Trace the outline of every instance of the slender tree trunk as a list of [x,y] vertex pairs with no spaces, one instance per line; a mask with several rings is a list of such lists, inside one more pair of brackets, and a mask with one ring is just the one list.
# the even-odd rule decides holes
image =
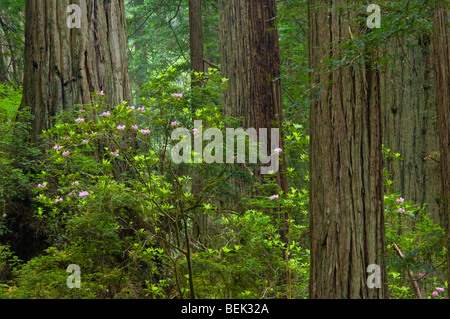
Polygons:
[[450,183],[450,46],[450,37],[449,28],[450,22],[449,18],[450,12],[448,8],[448,2],[438,0],[433,23],[434,23],[433,39],[434,57],[436,72],[436,100],[438,119],[440,146],[440,158],[442,186],[442,198],[443,212],[445,217],[446,231],[447,270],[448,282],[450,282]]
[[19,55],[16,45],[13,40],[14,35],[13,28],[9,25],[8,16],[3,13],[0,7],[0,77],[0,83],[5,82],[16,85],[22,85],[22,69],[20,66],[21,57]]
[[[32,135],[35,139],[44,130],[49,128],[51,124],[50,118],[56,115],[59,111],[71,109],[75,104],[87,104],[91,102],[91,94],[103,90],[107,97],[106,101],[110,107],[125,101],[131,101],[131,89],[128,75],[126,26],[124,0],[99,1],[89,0],[26,0],[25,51],[24,88],[22,107],[29,106],[35,118],[32,124]],[[69,4],[78,4],[81,9],[81,28],[68,28],[67,20],[72,13],[67,11]]]
[[[189,13],[190,35],[190,49],[191,71],[197,73],[205,73],[204,61],[203,40],[202,13],[202,0],[189,0]],[[198,240],[202,240],[203,234],[207,229],[208,215],[201,211],[195,216],[194,231],[194,235]],[[204,182],[201,177],[197,177],[192,184],[192,194],[198,194],[204,188]],[[194,92],[196,86],[199,87],[203,86],[203,81],[192,81],[191,85]],[[191,104],[193,109],[199,104],[194,99]]]
[[[355,10],[341,10],[345,6],[351,5],[351,1],[338,0],[334,1],[317,1],[309,0],[309,33],[310,67],[313,72],[313,84],[314,94],[310,112],[310,231],[311,241],[310,298],[385,298],[387,292],[385,263],[382,256],[385,250],[384,211],[383,199],[381,107],[379,74],[368,61],[353,61],[332,70],[328,59],[341,60],[346,53],[338,45],[360,35],[357,30],[353,30],[350,23],[356,16]],[[366,282],[368,277],[367,268],[371,263],[379,266],[381,287],[370,289]]]
[[[4,43],[0,42],[0,83],[3,83],[7,81],[7,74],[6,72],[7,68],[5,62],[6,59],[5,58],[3,52],[3,44]],[[3,37],[1,30],[0,31],[0,35],[2,35]]]
[[[191,69],[195,72],[204,72],[205,68],[204,67],[203,37],[202,18],[202,0],[189,0],[189,12],[190,34],[190,42],[191,64]],[[201,82],[193,82],[192,86],[201,85]]]
[[430,213],[435,222],[443,222],[439,202],[439,197],[441,192],[439,159],[437,155],[439,150],[439,140],[436,120],[434,67],[430,35],[421,35],[420,37],[396,38],[387,44],[383,53],[391,57],[391,61],[381,75],[383,126],[383,137],[384,145],[394,153],[400,153],[403,160],[387,160],[387,168],[397,192],[402,195],[405,199],[421,206],[426,203],[426,213]]

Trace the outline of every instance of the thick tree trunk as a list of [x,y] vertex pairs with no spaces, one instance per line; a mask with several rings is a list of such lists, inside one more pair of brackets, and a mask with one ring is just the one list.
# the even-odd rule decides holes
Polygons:
[[[126,26],[124,0],[99,1],[89,0],[26,0],[25,52],[24,89],[22,105],[30,107],[34,116],[32,137],[36,137],[44,130],[50,127],[51,123],[50,118],[62,110],[69,110],[76,104],[87,104],[91,102],[91,94],[103,90],[107,97],[106,101],[110,107],[123,101],[131,101],[131,89],[128,75]],[[72,13],[67,11],[69,4],[78,4],[81,9],[81,28],[68,28],[67,20]]]
[[[311,247],[310,298],[385,298],[387,293],[385,263],[382,256],[385,250],[384,211],[383,203],[381,107],[379,74],[371,67],[370,62],[362,62],[354,61],[330,71],[329,59],[340,60],[346,54],[338,45],[358,35],[358,30],[351,30],[350,22],[357,16],[354,10],[340,10],[351,1],[317,1],[309,0],[310,66],[313,71],[313,88],[316,93],[313,98],[310,114],[310,223]],[[371,263],[379,266],[381,287],[370,289],[366,283],[368,277],[367,268]]]
[[403,160],[387,160],[387,168],[397,192],[402,195],[405,199],[421,206],[426,203],[426,213],[430,213],[435,222],[443,222],[440,209],[439,198],[441,192],[439,158],[437,154],[439,150],[439,140],[436,119],[435,96],[435,81],[431,41],[427,35],[423,35],[418,38],[394,39],[386,45],[385,54],[389,55],[392,59],[381,76],[383,125],[383,138],[385,146],[395,153],[400,153]]
[[[274,152],[270,148],[270,128],[280,128],[283,120],[282,107],[280,53],[279,46],[278,31],[276,23],[277,13],[276,0],[270,0],[255,1],[249,0],[219,0],[219,28],[221,44],[221,69],[223,77],[227,78],[229,87],[224,94],[224,110],[226,115],[244,119],[241,124],[244,129],[253,128],[257,130],[261,128],[268,128],[269,135],[267,154]],[[280,166],[276,176],[277,183],[283,191],[287,191],[287,180],[285,174],[285,167],[284,154],[280,153]],[[286,238],[286,227],[282,227],[280,232],[283,242]],[[248,192],[248,184],[241,185],[242,192]],[[281,138],[280,147],[283,148]]]
[[448,282],[450,282],[450,201],[450,46],[449,19],[450,11],[445,1],[439,1],[436,9],[433,23],[434,25],[434,36],[433,41],[435,68],[436,68],[436,99],[440,145],[440,158],[442,186],[442,198],[443,212],[445,219],[447,238],[446,244],[447,258],[447,270]]
[[[228,79],[229,89],[225,91],[224,96],[225,113],[231,116],[244,118],[241,124],[244,128],[268,128],[280,128],[283,119],[282,108],[280,55],[279,50],[278,33],[275,21],[276,17],[276,1],[272,0],[257,1],[241,0],[233,0],[229,1],[219,0],[222,71],[224,77]],[[286,189],[286,180],[283,174],[278,174],[278,182],[282,189]],[[274,126],[273,121],[279,123]]]

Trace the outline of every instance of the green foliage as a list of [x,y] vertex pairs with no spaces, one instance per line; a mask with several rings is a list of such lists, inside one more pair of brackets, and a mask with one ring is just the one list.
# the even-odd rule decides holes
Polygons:
[[[431,297],[431,293],[438,287],[442,288],[446,286],[446,282],[444,278],[446,262],[446,255],[443,243],[445,237],[445,233],[441,226],[430,219],[429,215],[423,213],[425,207],[419,207],[404,199],[397,194],[385,195],[386,217],[386,236],[388,252],[387,255],[389,287],[393,298],[416,298],[415,291],[412,285],[414,279],[418,282],[421,292],[426,297]],[[405,257],[400,257],[398,252],[394,248],[394,244],[400,249]],[[446,292],[440,292],[439,297],[445,296]]]
[[[249,210],[236,210],[219,202],[231,200],[222,190],[227,189],[227,180],[241,170],[232,164],[173,164],[170,151],[176,142],[170,139],[174,121],[192,131],[194,118],[202,120],[204,127],[217,127],[223,129],[230,120],[223,118],[219,100],[224,83],[216,69],[204,74],[193,74],[206,85],[189,91],[189,78],[170,67],[166,72],[154,77],[141,88],[146,97],[136,107],[124,104],[107,111],[103,95],[96,94],[96,102],[59,114],[55,126],[44,134],[43,145],[46,151],[34,176],[35,218],[45,225],[50,247],[44,253],[12,269],[12,279],[4,287],[4,298],[181,298],[194,295],[200,298],[262,298],[276,297],[307,298],[309,254],[306,232],[308,192],[303,188],[292,187],[290,193],[282,193],[271,183],[259,185],[259,194],[243,197],[243,207],[254,207]],[[307,152],[307,138],[302,126],[287,124],[285,130],[290,138],[287,148],[295,152]],[[66,267],[71,264],[80,264],[83,289],[68,289]],[[208,232],[195,235],[198,214],[207,214],[210,226]],[[288,216],[288,243],[282,242],[279,231],[284,213]],[[293,162],[304,176],[307,156]],[[193,186],[200,181],[201,188],[193,193]],[[175,98],[173,93],[184,93],[183,98]],[[279,193],[279,199],[269,199],[275,193]]]
[[30,110],[26,108],[18,110],[21,100],[21,89],[16,90],[9,86],[0,83],[0,238],[2,238],[2,243],[6,243],[5,239],[11,232],[11,228],[8,224],[15,221],[14,220],[21,208],[17,206],[17,200],[26,201],[30,195],[30,184],[33,178],[29,173],[33,170],[39,150],[28,142],[31,117]]
[[23,56],[24,42],[23,37],[25,14],[24,16],[25,0],[0,0],[0,15],[1,19],[0,28],[0,80],[1,82],[5,81],[11,85],[16,86],[20,86],[22,79],[23,62],[24,60]]
[[22,97],[22,88],[16,89],[4,83],[0,83],[0,121],[4,122],[8,120],[12,120],[18,109],[20,105]]

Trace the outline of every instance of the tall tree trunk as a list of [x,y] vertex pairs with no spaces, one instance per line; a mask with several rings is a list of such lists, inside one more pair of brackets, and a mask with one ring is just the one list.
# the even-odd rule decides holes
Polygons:
[[[201,73],[205,72],[204,62],[203,39],[202,14],[202,0],[189,0],[189,14],[190,36],[190,48],[191,70],[192,72]],[[195,216],[194,231],[194,235],[198,240],[202,240],[204,232],[206,232],[208,220],[208,215],[201,211]],[[192,194],[199,194],[205,185],[204,184],[204,180],[199,176],[192,182]],[[203,81],[197,81],[193,80],[191,84],[193,91],[196,86],[203,86]],[[192,109],[194,109],[201,101],[192,100]],[[192,77],[196,77],[193,73]]]
[[[91,94],[103,90],[107,97],[106,101],[110,107],[123,101],[131,101],[131,88],[128,74],[127,53],[127,39],[124,0],[99,1],[89,0],[26,0],[25,49],[24,88],[22,107],[26,106],[30,107],[35,118],[32,124],[32,135],[35,139],[43,131],[51,126],[50,118],[62,110],[69,110],[76,104],[87,104],[91,102]],[[81,9],[81,28],[68,28],[67,20],[72,12],[67,13],[67,9],[70,4],[78,4]]]
[[405,39],[398,38],[394,39],[387,44],[384,53],[390,56],[391,60],[382,74],[381,79],[383,126],[383,138],[385,146],[395,153],[400,153],[403,160],[387,160],[387,168],[396,191],[406,199],[421,206],[426,203],[426,213],[430,213],[435,222],[443,222],[443,217],[440,213],[439,196],[441,192],[440,181],[440,168],[438,162],[439,140],[436,119],[435,96],[434,91],[435,81],[431,41],[429,35],[422,35],[418,37],[409,37]]
[[[317,1],[309,0],[309,51],[310,67],[313,72],[313,88],[315,92],[310,111],[310,212],[311,262],[309,290],[311,298],[385,298],[387,293],[385,261],[382,256],[385,251],[384,210],[383,200],[381,107],[379,75],[368,61],[364,62],[353,61],[332,70],[330,60],[340,61],[346,53],[338,45],[349,40],[354,36],[361,36],[357,30],[353,30],[350,23],[356,16],[356,10],[341,10],[353,2],[344,0],[328,1]],[[381,287],[370,289],[366,283],[368,278],[367,267],[372,264],[379,265]]]
[[433,39],[434,57],[436,72],[436,100],[438,119],[440,146],[440,158],[442,186],[442,198],[443,212],[445,217],[446,231],[447,270],[448,282],[450,282],[450,201],[450,46],[449,20],[450,12],[447,1],[438,1],[433,23],[434,25],[434,37]]
[[[202,0],[189,0],[189,13],[190,35],[190,45],[191,65],[191,69],[195,72],[204,72],[205,68],[204,67],[203,37],[202,18]],[[201,82],[193,82],[192,86],[201,85]]]
[[[276,0],[263,0],[259,1],[245,0],[219,0],[219,27],[221,46],[221,67],[222,75],[229,80],[229,86],[224,95],[224,110],[227,116],[244,117],[241,125],[245,128],[267,128],[269,133],[272,128],[280,128],[283,120],[282,107],[280,55],[278,33],[276,22],[277,14]],[[284,173],[285,169],[284,156],[281,152],[280,157],[281,164],[276,175],[277,182],[283,192],[287,190],[287,180]],[[286,238],[286,227],[279,230],[284,242]],[[274,152],[269,148],[272,141],[268,140],[268,153]],[[249,184],[241,186],[246,189]],[[273,122],[278,122],[274,126]]]

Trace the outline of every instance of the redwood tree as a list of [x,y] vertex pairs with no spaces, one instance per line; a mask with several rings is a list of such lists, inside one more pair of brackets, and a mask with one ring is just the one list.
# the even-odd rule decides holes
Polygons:
[[450,283],[450,219],[449,215],[450,211],[450,49],[449,45],[450,41],[450,35],[449,31],[450,19],[449,21],[450,12],[447,1],[438,1],[433,22],[434,26],[434,35],[433,42],[434,58],[436,74],[436,99],[440,146],[440,157],[442,188],[442,203],[445,220],[447,237],[446,240],[447,262],[447,270],[448,280]]
[[[202,0],[189,0],[189,13],[190,35],[190,42],[191,64],[191,69],[196,72],[205,72],[204,63],[203,36],[202,19]],[[193,86],[202,84],[199,82],[193,82]]]
[[[310,220],[311,257],[309,292],[311,298],[385,298],[387,293],[385,262],[382,256],[385,251],[385,243],[382,166],[382,142],[380,80],[378,72],[374,70],[373,61],[365,61],[367,52],[357,52],[349,58],[350,53],[344,50],[344,44],[352,44],[351,40],[362,36],[365,30],[362,26],[355,27],[352,23],[358,12],[347,7],[354,2],[341,0],[331,1],[309,1],[309,56],[312,73],[314,94],[311,105],[310,116]],[[369,274],[367,268],[371,264],[379,265],[381,288],[368,288],[367,281]]]
[[[32,125],[34,138],[51,125],[51,117],[55,115],[60,111],[70,109],[76,104],[90,104],[92,93],[103,91],[107,96],[106,102],[111,106],[126,101],[131,101],[131,88],[128,74],[127,53],[127,39],[124,0],[99,1],[93,0],[26,0],[24,89],[22,107],[27,106],[31,108],[32,113],[35,117]],[[72,22],[71,15],[75,13],[67,10],[70,4],[77,4],[81,10],[81,28],[69,28],[68,19]]]
[[[227,78],[229,86],[224,95],[224,107],[226,115],[244,119],[240,124],[244,128],[268,128],[269,135],[272,128],[280,128],[283,120],[282,105],[280,55],[278,31],[276,22],[277,14],[276,0],[263,0],[259,1],[247,0],[219,0],[219,27],[221,47],[221,69],[223,77]],[[287,191],[287,180],[284,173],[285,167],[284,154],[281,152],[279,169],[276,175],[276,180],[281,190]],[[282,227],[280,234],[284,242],[286,235],[286,227]],[[241,191],[248,193],[248,184],[241,184]],[[267,143],[269,155],[273,150],[270,149],[271,142],[270,137]],[[282,139],[280,143],[282,149]],[[254,176],[258,176],[257,171]]]
[[440,170],[438,157],[439,143],[437,124],[435,119],[436,113],[434,67],[431,42],[429,34],[423,33],[419,35],[413,34],[402,38],[399,36],[386,43],[383,53],[392,58],[381,74],[381,87],[383,130],[383,144],[394,153],[400,153],[402,160],[388,159],[386,166],[397,192],[407,200],[422,206],[426,203],[425,213],[430,213],[435,222],[443,222],[439,207],[440,181]]

